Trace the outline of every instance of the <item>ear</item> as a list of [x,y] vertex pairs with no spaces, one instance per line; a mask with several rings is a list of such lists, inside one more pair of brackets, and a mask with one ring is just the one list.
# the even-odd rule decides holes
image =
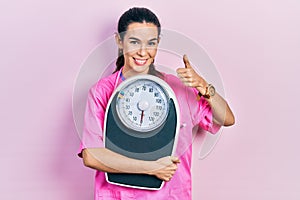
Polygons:
[[115,33],[115,38],[116,44],[117,44],[119,49],[123,49],[123,45],[120,35],[117,33]]

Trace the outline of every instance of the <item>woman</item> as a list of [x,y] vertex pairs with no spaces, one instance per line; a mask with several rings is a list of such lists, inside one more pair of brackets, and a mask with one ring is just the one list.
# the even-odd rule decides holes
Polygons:
[[[192,130],[194,126],[198,125],[204,129],[214,133],[220,125],[229,126],[235,123],[233,114],[225,100],[215,91],[212,85],[207,83],[204,78],[198,75],[189,63],[187,56],[182,57],[186,68],[181,68],[177,69],[178,78],[174,76],[165,74],[156,70],[153,63],[157,52],[157,48],[160,40],[160,24],[158,18],[149,10],[145,8],[132,8],[125,12],[119,20],[118,27],[118,34],[116,34],[116,41],[119,48],[119,57],[116,63],[117,67],[113,74],[98,81],[90,90],[87,103],[82,143],[79,155],[83,158],[84,165],[88,167],[96,170],[95,185],[95,199],[139,199],[143,200],[154,199],[181,199],[179,200],[191,199],[191,182]],[[151,74],[159,77],[167,82],[172,88],[178,100],[182,119],[181,124],[184,124],[180,130],[179,134],[178,147],[176,151],[176,156],[161,158],[155,161],[148,161],[132,159],[106,149],[103,144],[102,132],[104,123],[104,116],[107,104],[110,97],[115,88],[123,81],[128,78],[139,74]],[[153,175],[166,182],[162,189],[158,191],[143,190],[113,185],[106,182],[104,172],[115,173],[123,173],[144,174]]]

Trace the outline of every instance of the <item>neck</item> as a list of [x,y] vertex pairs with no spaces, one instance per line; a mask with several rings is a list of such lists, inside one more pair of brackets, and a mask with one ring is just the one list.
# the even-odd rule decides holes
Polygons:
[[149,68],[147,71],[143,72],[137,72],[133,70],[126,70],[124,67],[122,70],[122,74],[125,79],[129,78],[133,76],[139,75],[148,74],[149,70]]

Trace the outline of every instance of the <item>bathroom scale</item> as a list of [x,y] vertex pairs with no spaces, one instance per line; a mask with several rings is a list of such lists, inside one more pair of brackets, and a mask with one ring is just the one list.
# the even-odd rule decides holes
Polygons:
[[[131,158],[150,161],[154,161],[165,156],[171,156],[175,152],[180,124],[179,106],[175,95],[170,86],[164,80],[152,75],[139,75],[127,79],[118,86],[113,93],[108,103],[105,115],[104,130],[104,144],[106,148],[123,155]],[[152,190],[160,190],[163,186],[165,182],[152,175],[138,174],[116,173],[105,173],[106,179],[109,183],[127,187]]]

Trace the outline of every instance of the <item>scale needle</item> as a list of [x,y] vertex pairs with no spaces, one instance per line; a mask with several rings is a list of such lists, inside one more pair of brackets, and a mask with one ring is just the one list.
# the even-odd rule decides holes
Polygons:
[[140,122],[140,127],[142,125],[144,114],[144,110],[142,110]]

